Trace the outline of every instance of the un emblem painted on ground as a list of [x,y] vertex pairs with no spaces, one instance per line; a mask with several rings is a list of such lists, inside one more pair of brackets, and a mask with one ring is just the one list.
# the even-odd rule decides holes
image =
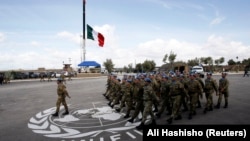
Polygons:
[[[88,109],[84,109],[83,107],[75,105],[69,105],[70,110],[70,114],[65,116],[61,114],[57,117],[53,117],[52,115],[55,111],[55,107],[48,109],[38,113],[33,117],[31,117],[29,121],[28,126],[34,133],[40,134],[50,138],[72,139],[76,140],[78,139],[82,141],[95,140],[105,141],[106,140],[121,140],[124,138],[129,139],[133,139],[142,138],[142,132],[134,128],[141,123],[139,122],[130,123],[126,121],[128,120],[123,118],[124,114],[115,112],[116,111],[105,104],[98,102],[94,102]],[[63,112],[63,107],[61,107],[60,111]]]

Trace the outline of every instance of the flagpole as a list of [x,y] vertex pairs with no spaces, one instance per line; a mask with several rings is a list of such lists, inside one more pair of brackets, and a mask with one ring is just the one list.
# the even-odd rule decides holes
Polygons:
[[86,0],[83,0],[83,61],[85,61],[85,57],[86,51],[85,47],[86,45],[85,40],[86,42],[85,31],[85,26],[86,28],[85,23],[85,17],[86,15],[85,10]]

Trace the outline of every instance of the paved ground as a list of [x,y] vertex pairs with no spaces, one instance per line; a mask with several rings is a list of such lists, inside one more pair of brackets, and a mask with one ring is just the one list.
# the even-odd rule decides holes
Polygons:
[[[114,112],[107,105],[107,100],[101,95],[105,92],[106,77],[101,77],[97,78],[89,78],[75,79],[72,81],[67,81],[67,88],[72,98],[67,100],[71,115],[65,116],[60,115],[59,119],[51,116],[51,115],[55,110],[55,105],[57,97],[56,92],[56,82],[39,82],[39,80],[27,81],[16,81],[9,84],[0,86],[0,141],[4,141],[8,140],[15,141],[22,141],[33,140],[40,141],[55,140],[94,141],[119,140],[123,141],[128,140],[142,140],[142,131],[135,130],[135,126],[139,124],[139,121],[132,124],[127,123],[122,114]],[[183,119],[178,121],[174,121],[172,125],[183,124],[181,125],[194,124],[246,124],[250,125],[250,115],[249,111],[250,107],[250,97],[249,93],[250,89],[250,77],[242,77],[242,75],[230,74],[228,78],[230,82],[230,88],[229,109],[217,109],[204,115],[202,112],[203,109],[197,109],[197,115],[191,120],[187,119],[188,114],[183,112]],[[166,124],[167,115],[163,115],[160,119],[157,119],[157,123],[162,125]],[[221,76],[213,76],[218,80]],[[217,100],[217,97],[214,97],[214,104]],[[205,104],[205,99],[202,99],[202,103]],[[63,113],[63,107],[60,112]],[[92,117],[94,113],[95,118]]]

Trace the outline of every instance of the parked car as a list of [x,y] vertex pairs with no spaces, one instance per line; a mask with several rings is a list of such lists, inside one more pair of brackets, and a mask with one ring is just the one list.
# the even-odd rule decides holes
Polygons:
[[200,74],[200,77],[203,78],[204,78],[205,75],[204,70],[202,66],[193,66],[191,70],[191,73],[196,73]]
[[52,74],[52,77],[55,78],[59,78],[61,76],[61,72],[54,72],[54,74]]

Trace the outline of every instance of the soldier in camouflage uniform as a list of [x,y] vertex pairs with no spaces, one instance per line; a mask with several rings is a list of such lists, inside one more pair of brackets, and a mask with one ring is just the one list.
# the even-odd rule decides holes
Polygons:
[[143,113],[143,91],[144,81],[140,81],[142,80],[139,78],[135,78],[137,79],[134,79],[133,97],[133,98],[135,102],[135,110],[131,118],[131,119],[128,120],[128,121],[133,123],[134,119],[138,116],[140,112]]
[[181,103],[181,107],[182,105],[184,109],[182,110],[183,112],[188,111],[188,104],[187,103],[189,95],[188,97],[188,90],[187,92],[188,86],[187,82],[189,81],[187,77],[185,75],[181,74],[179,78],[179,80],[184,86],[184,93],[182,93]]
[[111,89],[109,94],[108,97],[109,101],[108,105],[111,106],[112,103],[115,99],[116,98],[118,93],[120,89],[118,88],[120,88],[119,79],[115,79],[118,77],[113,77],[111,85]]
[[176,75],[174,73],[172,76],[172,81],[170,87],[170,96],[173,101],[173,104],[172,113],[169,119],[167,119],[167,121],[170,125],[172,123],[173,119],[178,120],[182,119],[181,112],[180,110],[182,93],[184,93],[184,85],[180,82],[178,80]]
[[217,96],[218,89],[218,85],[216,81],[216,79],[215,81],[212,77],[212,74],[211,73],[207,73],[207,78],[205,80],[204,90],[207,102],[206,101],[206,106],[203,112],[206,113],[208,111],[212,111],[213,109],[213,94],[215,90]]
[[143,102],[144,108],[142,118],[141,124],[138,126],[135,127],[139,130],[143,129],[145,122],[149,114],[151,117],[152,121],[151,125],[156,125],[155,116],[152,110],[153,102],[154,101],[159,101],[158,97],[156,95],[153,90],[151,83],[151,79],[149,78],[145,78],[145,85],[143,89],[144,89],[143,92]]
[[190,77],[190,79],[187,84],[188,84],[188,92],[190,104],[189,112],[190,111],[188,119],[192,119],[192,116],[195,115],[196,115],[196,105],[199,97],[198,96],[199,93],[202,93],[203,90],[202,87],[199,82],[195,79],[195,75],[194,77],[195,74],[191,74]]
[[[151,74],[150,76],[151,82],[152,80],[151,84],[154,92],[159,99],[160,97],[160,82],[158,77],[157,77],[153,74]],[[153,112],[158,112],[158,104],[160,103],[156,103],[156,101],[153,102],[154,110]]]
[[124,82],[126,83],[121,86],[121,90],[120,90],[123,96],[122,95],[121,105],[120,103],[120,108],[116,109],[117,112],[121,112],[120,111],[124,106],[124,105],[128,106],[126,108],[127,112],[126,110],[126,116],[125,114],[124,118],[128,118],[130,116],[130,112],[132,109],[133,104],[132,93],[132,87],[131,85],[132,81],[130,80],[128,80]]
[[122,82],[121,84],[121,80],[118,78],[116,82],[115,80],[115,86],[113,87],[115,87],[113,95],[112,100],[109,101],[112,103],[109,104],[111,108],[115,107],[113,106],[120,103],[119,102],[122,96],[121,92],[121,88],[123,84]]
[[58,98],[56,104],[56,111],[53,115],[52,113],[52,116],[58,116],[60,108],[61,103],[62,103],[65,109],[65,112],[62,114],[65,115],[69,114],[69,112],[67,104],[65,99],[66,97],[71,98],[69,95],[65,85],[64,85],[62,80],[60,77],[57,81],[58,86],[57,89]]
[[220,75],[222,75],[221,79],[219,81],[219,97],[217,103],[218,104],[214,107],[219,109],[220,107],[220,106],[222,99],[223,94],[224,96],[225,103],[224,108],[227,108],[228,106],[228,102],[229,92],[228,87],[229,89],[229,82],[227,78],[226,79],[227,74],[224,72]]
[[163,113],[166,108],[167,108],[169,114],[170,112],[171,114],[172,108],[171,110],[172,106],[171,104],[170,106],[170,96],[169,94],[170,90],[170,86],[171,82],[170,82],[168,77],[164,75],[163,77],[162,75],[161,86],[160,90],[161,94],[160,93],[161,97],[161,104],[159,112],[155,115],[159,118],[160,118],[162,113]]
[[[204,83],[200,77],[200,74],[196,72],[195,75],[196,80],[199,82],[202,87],[203,90],[204,88]],[[197,108],[201,108],[201,106],[200,97],[202,100],[203,96],[202,92],[199,92],[197,96],[198,96],[197,103]]]
[[109,94],[111,90],[112,76],[113,75],[108,75],[106,87],[106,92],[102,95],[104,95],[104,98],[105,96],[107,100],[109,95]]

